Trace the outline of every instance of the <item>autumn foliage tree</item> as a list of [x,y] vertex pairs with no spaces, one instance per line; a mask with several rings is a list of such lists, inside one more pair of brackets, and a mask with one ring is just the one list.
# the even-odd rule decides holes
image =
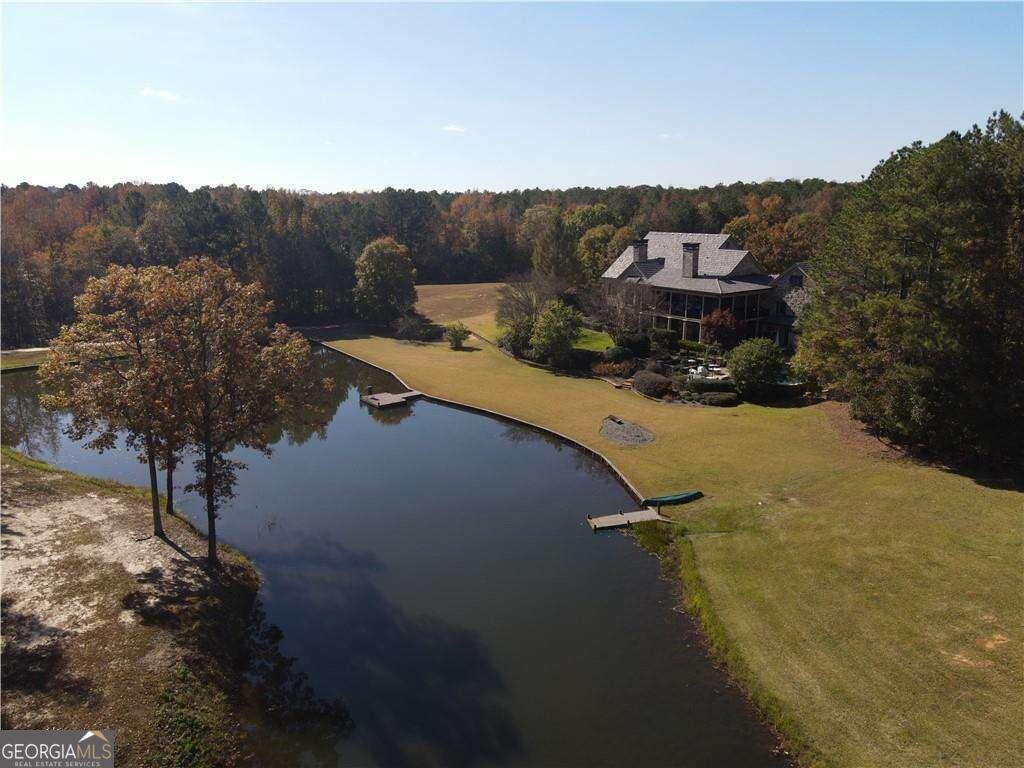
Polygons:
[[237,472],[243,465],[227,456],[237,446],[251,447],[269,454],[275,422],[283,415],[313,421],[326,418],[328,410],[319,407],[332,382],[321,377],[307,341],[284,326],[269,323],[272,306],[257,283],[243,284],[228,270],[205,258],[188,259],[175,267],[111,267],[102,278],[91,278],[75,303],[76,321],[60,331],[40,372],[46,406],[70,411],[69,435],[100,451],[115,447],[121,434],[149,466],[154,534],[164,536],[159,504],[158,465],[167,472],[167,511],[173,511],[174,472],[186,452],[197,453],[195,490],[204,498],[207,513],[209,561],[217,565],[217,514],[224,501],[232,497]]
[[[783,199],[789,228],[801,238],[803,225],[829,221],[843,185],[813,179],[732,184],[690,189],[645,186],[460,193],[387,189],[379,191],[324,194],[273,189],[257,190],[228,185],[188,190],[178,184],[119,183],[109,186],[38,187],[26,183],[0,188],[0,274],[3,323],[0,328],[4,348],[43,345],[74,317],[73,302],[88,277],[104,275],[108,264],[173,267],[185,259],[204,255],[233,270],[242,281],[260,281],[274,306],[276,320],[300,324],[332,322],[354,316],[355,263],[367,244],[385,236],[405,245],[419,281],[437,283],[497,280],[529,269],[536,254],[537,263],[573,286],[583,287],[603,261],[592,237],[586,248],[588,259],[579,259],[579,247],[588,231],[608,225],[617,226],[607,254],[613,259],[634,239],[650,231],[718,232],[729,222],[748,213],[746,197]],[[800,258],[801,249],[778,250],[790,259]],[[752,238],[757,257],[763,239]]]
[[716,344],[726,350],[732,349],[738,341],[741,328],[741,324],[730,310],[720,308],[714,310],[703,318],[701,326],[701,341],[707,344]]
[[283,326],[270,323],[271,306],[258,283],[243,284],[228,270],[207,259],[189,259],[178,266],[160,298],[167,309],[155,342],[164,365],[180,390],[178,419],[199,456],[196,462],[197,481],[190,487],[204,498],[207,516],[208,556],[212,565],[217,563],[216,519],[223,502],[233,497],[237,471],[245,466],[227,455],[232,449],[243,445],[270,455],[270,430],[285,411],[298,412],[306,403],[314,403],[332,382],[317,377],[317,368],[307,340]]
[[407,248],[390,237],[376,239],[365,247],[356,262],[356,283],[354,294],[357,307],[363,317],[376,320],[390,320],[409,311],[416,301],[415,270]]
[[828,189],[801,203],[799,207],[790,206],[779,194],[762,197],[752,194],[744,199],[745,213],[730,220],[724,225],[723,232],[732,234],[740,246],[750,251],[769,272],[779,272],[796,262],[808,260],[824,243],[827,223],[835,213],[838,203],[833,190]]
[[75,299],[76,322],[61,329],[38,373],[45,392],[42,402],[49,407],[69,410],[72,418],[67,431],[74,440],[89,439],[86,446],[102,451],[116,446],[118,433],[124,433],[129,446],[138,450],[149,469],[154,535],[163,536],[157,479],[157,463],[160,459],[160,436],[167,418],[168,378],[161,372],[165,364],[156,343],[156,330],[164,323],[166,306],[161,300],[171,277],[168,269],[157,267],[139,268],[114,266],[102,277],[89,279],[82,294]]

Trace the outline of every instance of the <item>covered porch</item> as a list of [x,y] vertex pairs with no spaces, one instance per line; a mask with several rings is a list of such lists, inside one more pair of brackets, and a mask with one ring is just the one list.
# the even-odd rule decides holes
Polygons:
[[[700,329],[703,318],[719,308],[728,309],[740,322],[756,321],[768,312],[762,298],[768,291],[750,292],[725,296],[703,293],[677,291],[650,287],[646,313],[650,316],[651,327],[679,331],[685,340],[700,341]],[[756,322],[750,330],[756,333]]]

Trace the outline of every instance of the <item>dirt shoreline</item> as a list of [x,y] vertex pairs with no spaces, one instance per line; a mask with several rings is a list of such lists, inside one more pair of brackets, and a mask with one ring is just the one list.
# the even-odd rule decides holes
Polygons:
[[204,764],[239,765],[248,762],[245,729],[237,708],[259,581],[257,570],[242,554],[228,547],[222,548],[223,569],[212,579],[203,559],[206,539],[184,519],[165,515],[166,540],[153,537],[146,491],[76,475],[27,458],[4,447],[2,461],[2,717],[4,729],[115,729],[118,765]]

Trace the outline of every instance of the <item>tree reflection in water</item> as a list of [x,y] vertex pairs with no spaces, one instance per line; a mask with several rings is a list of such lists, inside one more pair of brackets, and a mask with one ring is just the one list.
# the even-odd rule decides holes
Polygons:
[[592,477],[603,479],[608,476],[608,467],[601,459],[588,452],[570,444],[564,439],[543,430],[512,424],[508,424],[502,434],[503,438],[514,443],[539,442],[545,443],[553,447],[556,451],[561,452],[566,449],[570,449],[574,465],[576,469]]
[[317,680],[317,694],[341,697],[352,714],[357,736],[381,766],[445,765],[454,768],[507,760],[522,751],[521,735],[502,700],[507,688],[490,653],[475,632],[428,616],[414,616],[386,597],[373,582],[386,568],[373,553],[355,552],[327,538],[295,537],[290,548],[261,554],[260,567],[273,587],[279,614],[274,621],[289,627],[289,647],[300,647],[302,658],[319,660],[309,676]]
[[39,455],[45,453],[56,456],[59,450],[60,414],[43,408],[39,402],[39,386],[32,372],[5,374],[2,379],[2,433],[3,443],[29,455]]

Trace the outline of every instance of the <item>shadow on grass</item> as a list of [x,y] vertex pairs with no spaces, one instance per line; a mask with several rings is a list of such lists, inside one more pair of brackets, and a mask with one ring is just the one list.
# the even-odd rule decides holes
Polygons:
[[335,340],[343,340],[364,339],[373,336],[390,335],[390,328],[386,325],[371,323],[350,322],[341,324],[304,328],[299,329],[305,337],[313,341],[322,342],[327,342]]
[[17,596],[4,594],[0,614],[5,644],[0,664],[5,692],[15,691],[25,694],[44,694],[49,697],[72,703],[88,702],[95,696],[92,682],[86,677],[74,674],[65,669],[66,646],[73,638],[72,633],[46,624],[34,614],[16,611],[9,606]]

